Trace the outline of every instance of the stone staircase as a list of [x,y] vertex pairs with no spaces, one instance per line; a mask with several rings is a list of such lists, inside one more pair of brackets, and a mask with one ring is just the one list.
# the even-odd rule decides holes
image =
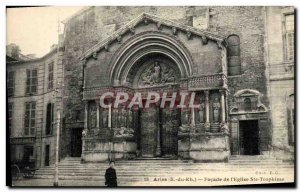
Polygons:
[[[273,170],[274,168],[279,169],[285,172],[293,170],[293,163],[284,162],[276,159],[264,156],[231,156],[231,157],[228,163],[194,163],[190,160],[168,160],[160,159],[138,160],[118,161],[114,164],[117,171],[118,183],[121,186],[133,186],[140,185],[147,186],[153,184],[153,180],[156,178],[169,178],[177,176],[187,176],[202,175],[220,173],[229,173],[237,171],[247,174],[255,169],[264,170]],[[104,177],[105,171],[108,167],[108,163],[87,163],[83,164],[80,162],[80,158],[75,158],[67,157],[59,163],[59,180],[72,180],[76,182],[85,181],[94,182],[98,183],[99,186],[104,185]],[[51,166],[41,168],[36,171],[35,178],[38,179],[44,179],[53,180],[55,171],[55,165],[49,165]]]

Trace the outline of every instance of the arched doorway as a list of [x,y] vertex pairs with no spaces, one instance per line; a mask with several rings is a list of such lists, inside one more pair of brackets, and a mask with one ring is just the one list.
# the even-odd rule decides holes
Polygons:
[[[169,93],[168,97],[175,92],[179,92],[183,83],[182,79],[189,77],[192,72],[192,59],[183,44],[171,36],[163,33],[151,32],[146,32],[135,36],[128,40],[116,53],[114,58],[111,63],[110,78],[112,86],[119,87],[128,87],[135,92],[139,92],[143,95],[144,93],[155,92],[161,94],[165,92]],[[178,131],[181,124],[181,110],[164,106],[160,106],[162,100],[158,100],[157,103],[149,108],[139,108],[137,112],[137,125],[135,129],[137,152],[137,157],[144,158],[154,158],[161,157],[172,158],[177,158],[178,152]]]
[[[172,158],[177,158],[178,150],[178,140],[177,135],[180,124],[181,114],[179,109],[169,107],[170,102],[163,102],[166,104],[161,106],[162,101],[161,99],[148,108],[142,108],[138,109],[138,119],[139,123],[136,131],[138,156],[141,158],[155,158],[159,157]],[[127,75],[126,82],[134,88],[136,92],[146,93],[148,92],[155,91],[161,95],[165,92],[168,92],[170,97],[175,92],[179,91],[180,75],[179,69],[173,60],[163,54],[157,53],[151,53],[143,57],[134,64]]]

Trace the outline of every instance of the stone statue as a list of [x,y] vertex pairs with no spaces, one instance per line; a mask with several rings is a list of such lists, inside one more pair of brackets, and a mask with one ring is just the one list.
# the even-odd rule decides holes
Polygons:
[[121,119],[120,123],[120,127],[126,127],[127,112],[125,108],[123,106],[120,111],[120,121]]
[[185,113],[184,111],[181,117],[182,119],[182,124],[179,128],[179,132],[182,133],[189,133],[190,131],[190,125],[191,121],[189,112],[187,110]]
[[113,128],[118,127],[119,127],[120,121],[119,113],[118,109],[112,109],[112,118],[111,125]]
[[82,134],[83,137],[85,137],[87,133],[87,130],[85,129],[83,129]]
[[191,121],[189,111],[188,113],[187,111],[183,113],[183,117],[182,122],[183,125],[189,125]]
[[102,112],[103,124],[103,128],[107,128],[108,126],[108,110],[106,109],[105,108]]
[[154,70],[153,79],[155,83],[160,83],[161,81],[161,68],[158,62],[155,62]]
[[133,120],[133,116],[131,115],[133,115],[131,110],[129,108],[127,115],[128,116],[127,121],[127,126],[125,127],[130,128],[134,127],[132,126]]
[[91,105],[89,111],[89,127],[93,127],[92,128],[96,127],[97,123],[97,117],[96,112],[97,114],[97,109],[95,105]]
[[214,122],[219,122],[219,118],[220,114],[219,116],[220,107],[220,103],[218,99],[219,98],[215,98],[213,104],[213,118]]
[[204,115],[205,117],[205,103],[202,101],[200,101],[200,105],[198,113],[199,117],[199,120],[201,123],[205,122]]

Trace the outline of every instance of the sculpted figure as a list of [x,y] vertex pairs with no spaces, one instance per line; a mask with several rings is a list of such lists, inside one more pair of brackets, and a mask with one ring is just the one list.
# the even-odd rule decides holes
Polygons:
[[151,75],[151,71],[149,68],[145,73],[144,71],[144,75],[143,73],[141,79],[142,77],[142,85],[152,84],[151,83],[151,79],[152,79]]
[[205,122],[204,115],[205,117],[205,104],[203,100],[201,100],[200,103],[199,112],[198,113],[200,122],[202,123]]
[[159,62],[155,62],[154,72],[153,77],[154,82],[156,83],[160,83],[161,77],[161,69],[159,64],[157,63]]
[[108,110],[106,109],[104,109],[102,113],[103,121],[103,128],[107,128],[108,126]]
[[162,80],[163,83],[168,82],[174,82],[175,81],[174,72],[174,71],[170,69],[166,69],[166,70],[163,75]]
[[219,122],[219,115],[220,107],[220,103],[218,99],[219,98],[215,98],[213,104],[213,118],[214,122]]

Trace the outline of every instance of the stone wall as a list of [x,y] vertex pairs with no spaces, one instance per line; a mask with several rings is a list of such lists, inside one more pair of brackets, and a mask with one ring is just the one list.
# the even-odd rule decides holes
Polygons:
[[[198,17],[201,13],[201,7],[108,7],[92,7],[75,16],[66,22],[65,29],[65,51],[63,57],[65,75],[64,114],[66,122],[71,126],[75,121],[76,111],[83,111],[84,107],[82,101],[83,73],[83,68],[82,63],[79,58],[83,53],[97,43],[101,41],[128,22],[145,12],[151,14],[183,24],[191,24],[190,20],[191,16]],[[262,7],[210,7],[208,10],[209,17],[207,30],[214,33],[226,36],[236,33],[240,38],[242,75],[228,77],[229,97],[229,105],[228,110],[233,106],[233,94],[239,90],[248,88],[257,90],[263,94],[262,102],[268,107],[269,103],[267,96],[264,56],[264,13]],[[209,70],[210,64],[215,62],[210,62],[211,58],[216,55],[210,55],[207,49],[211,48],[210,45],[202,46],[194,41],[186,41],[186,37],[179,34],[178,38],[182,40],[189,49],[193,58],[198,66],[194,66],[194,73],[201,74],[205,69]],[[87,63],[87,68],[89,76],[87,83],[93,86],[99,84],[104,85],[108,83],[107,73],[110,66],[102,64],[108,62],[116,49],[113,45],[108,53],[99,53],[97,62],[101,63],[101,69],[95,65]],[[268,124],[265,124],[264,130],[269,130]],[[221,55],[216,61],[221,63]],[[79,121],[83,122],[83,116]]]

